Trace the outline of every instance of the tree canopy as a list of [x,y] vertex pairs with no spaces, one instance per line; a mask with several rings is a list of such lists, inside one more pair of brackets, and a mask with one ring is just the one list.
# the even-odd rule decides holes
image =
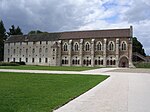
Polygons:
[[10,29],[9,27],[9,32],[6,33],[10,36],[11,35],[23,35],[23,34],[19,26],[16,28],[15,27],[13,24]]
[[42,31],[38,30],[35,31],[33,30],[28,33],[29,35],[32,34],[37,34],[44,33]]
[[133,52],[136,52],[144,56],[146,56],[146,54],[142,44],[141,45],[140,41],[137,41],[139,40],[135,37],[133,37]]
[[5,41],[7,37],[6,34],[6,30],[4,26],[2,19],[0,22],[0,61],[2,61],[4,57],[4,41]]

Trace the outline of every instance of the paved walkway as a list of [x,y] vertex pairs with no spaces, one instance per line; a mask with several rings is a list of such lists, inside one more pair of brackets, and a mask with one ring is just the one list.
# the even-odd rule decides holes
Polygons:
[[[150,107],[149,109],[150,101],[150,77],[150,73],[138,73],[133,73],[109,72],[108,70],[108,72],[104,70],[104,71],[106,74],[110,74],[110,78],[107,79],[103,82],[95,87],[84,94],[73,100],[68,103],[60,108],[54,111],[55,112],[150,112]],[[93,73],[95,71],[91,70],[87,72],[89,73]],[[100,69],[101,73],[103,70],[101,71]]]
[[[75,72],[67,71],[69,72],[61,71],[51,71],[27,70],[8,70],[0,69],[1,72],[18,72],[43,73],[56,73],[63,74],[61,73],[71,74],[69,73],[78,74],[94,74],[98,75],[101,74],[105,74],[110,75],[110,77],[87,92],[76,98],[65,105],[54,111],[55,112],[150,112],[150,106],[149,108],[150,102],[150,73],[142,73],[141,74],[139,70],[138,73],[136,73],[116,72],[116,68],[100,68],[102,69],[91,70],[80,72]],[[141,72],[143,72],[146,70],[141,70]],[[135,70],[134,72],[136,72],[136,69]]]

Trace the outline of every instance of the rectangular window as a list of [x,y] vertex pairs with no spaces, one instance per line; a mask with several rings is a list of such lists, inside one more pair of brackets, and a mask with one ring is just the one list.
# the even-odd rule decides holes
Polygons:
[[42,44],[42,41],[40,41],[40,44]]
[[9,62],[9,58],[8,57],[7,62]]
[[34,63],[34,58],[32,58],[32,63]]
[[19,62],[21,62],[21,58],[20,57]]
[[48,41],[46,41],[46,44],[48,44]]
[[15,62],[15,58],[13,58],[13,62]]
[[34,44],[36,44],[35,40],[33,43]]
[[45,63],[49,62],[48,61],[47,57],[46,59],[45,57]]
[[41,58],[39,58],[39,63],[41,63]]
[[26,62],[28,62],[28,58],[26,58]]

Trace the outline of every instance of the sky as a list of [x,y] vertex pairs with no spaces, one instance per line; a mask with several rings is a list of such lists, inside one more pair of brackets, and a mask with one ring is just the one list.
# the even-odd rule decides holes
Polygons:
[[143,45],[147,55],[150,55],[150,34],[149,36],[150,30],[150,0],[0,0],[0,19],[2,19],[4,23],[6,29],[8,30],[13,23],[16,26],[18,26],[22,29],[23,33],[27,33],[32,30],[38,30],[50,32],[68,31],[77,30],[99,30],[103,29],[122,28],[129,28],[131,24],[133,27],[133,36],[137,37],[138,39]]

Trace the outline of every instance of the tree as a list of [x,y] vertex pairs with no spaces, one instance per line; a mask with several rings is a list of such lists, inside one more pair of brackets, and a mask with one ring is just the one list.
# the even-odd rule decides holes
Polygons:
[[0,22],[0,61],[3,61],[4,55],[4,41],[5,41],[7,37],[6,34],[6,30],[4,26],[2,19]]
[[10,36],[11,35],[23,35],[23,34],[19,26],[16,28],[15,27],[13,24],[10,29],[9,27],[9,32],[6,33]]
[[144,56],[146,56],[145,51],[142,44],[138,41],[136,37],[133,37],[133,52],[136,52]]
[[34,31],[33,29],[32,31],[31,31],[27,34],[31,35],[29,34],[38,34],[42,33],[46,33],[48,32],[43,32],[39,30]]
[[37,34],[44,33],[42,31],[38,30],[35,31],[33,30],[28,33],[29,35],[32,34]]

